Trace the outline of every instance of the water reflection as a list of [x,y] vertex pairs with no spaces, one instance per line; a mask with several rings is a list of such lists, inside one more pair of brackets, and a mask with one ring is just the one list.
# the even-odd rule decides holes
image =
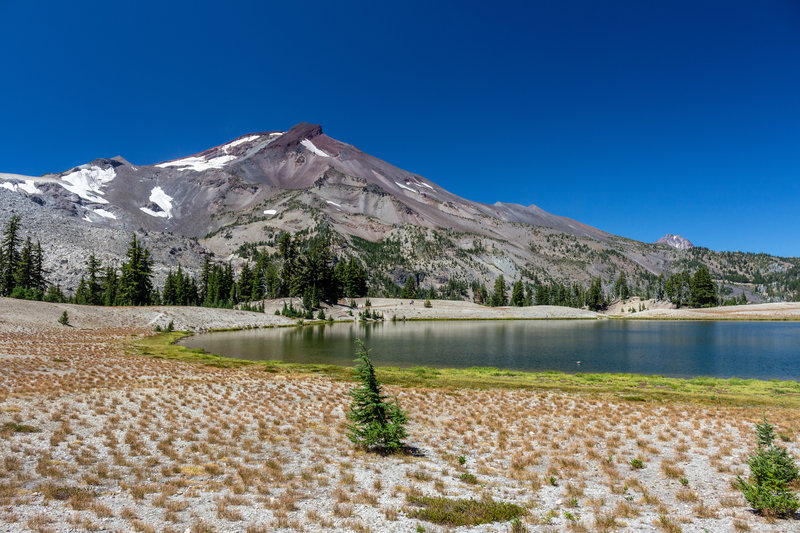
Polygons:
[[350,365],[354,358],[354,341],[361,338],[372,351],[376,365],[453,367],[489,366],[519,370],[552,370],[594,372],[623,372],[684,377],[703,375],[725,377],[797,379],[800,375],[797,369],[800,341],[800,324],[754,322],[586,321],[474,321],[341,324],[217,333],[193,336],[184,343],[192,347],[201,347],[220,355],[255,360],[282,360],[287,362]]

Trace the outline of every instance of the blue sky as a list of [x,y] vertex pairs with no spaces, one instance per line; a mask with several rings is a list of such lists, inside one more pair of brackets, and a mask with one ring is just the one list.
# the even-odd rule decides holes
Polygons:
[[679,233],[697,244],[720,250],[741,250],[800,256],[800,1],[643,1],[473,2],[290,2],[48,2],[0,0],[0,23],[4,44],[0,60],[0,171],[35,175],[67,169],[97,157],[121,155],[136,164],[148,164],[194,153],[250,131],[285,129],[300,121],[320,123],[327,134],[431,180],[465,198],[490,203],[501,201],[531,204],[623,236],[651,242],[668,232]]

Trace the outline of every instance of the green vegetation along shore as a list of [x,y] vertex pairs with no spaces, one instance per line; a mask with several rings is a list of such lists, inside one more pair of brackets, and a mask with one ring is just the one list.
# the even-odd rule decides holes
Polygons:
[[[795,381],[700,377],[686,379],[632,374],[543,372],[522,372],[491,368],[450,368],[408,367],[377,367],[377,375],[382,383],[404,387],[439,388],[452,389],[454,394],[459,394],[458,389],[508,389],[558,391],[612,396],[617,399],[635,402],[686,402],[721,406],[799,408],[800,404],[800,383]],[[126,352],[135,355],[177,360],[227,368],[245,367],[275,373],[323,375],[336,380],[352,381],[352,371],[350,367],[322,364],[298,364],[275,361],[252,361],[222,357],[197,349],[191,349],[175,343],[191,332],[169,332],[125,341]]]

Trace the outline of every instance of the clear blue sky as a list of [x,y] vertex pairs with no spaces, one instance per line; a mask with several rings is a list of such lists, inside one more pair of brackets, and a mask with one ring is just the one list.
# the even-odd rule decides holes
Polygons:
[[671,231],[712,249],[760,251],[800,257],[800,0],[645,1],[419,2],[149,2],[52,2],[0,0],[0,28],[4,45],[0,60],[0,171],[35,175],[67,169],[97,157],[120,155],[139,165],[191,154],[249,131],[285,129],[300,121],[321,123],[326,133],[403,168],[419,173],[463,197],[489,203],[500,201],[533,204],[620,235],[650,242]]

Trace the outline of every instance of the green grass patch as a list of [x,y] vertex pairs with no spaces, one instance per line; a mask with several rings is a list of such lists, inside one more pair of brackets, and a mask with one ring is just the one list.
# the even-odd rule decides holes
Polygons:
[[409,496],[408,501],[414,506],[408,510],[408,517],[429,521],[434,523],[452,526],[473,526],[493,522],[509,521],[526,514],[526,510],[519,505],[485,499],[481,500],[453,499],[441,497],[417,496]]
[[[723,406],[800,408],[800,383],[791,381],[701,377],[688,379],[616,373],[568,373],[555,371],[525,372],[486,367],[459,368],[399,367],[376,367],[377,378],[384,384],[406,387],[457,389],[481,389],[551,390],[596,395],[609,395],[619,399],[636,402],[683,402]],[[352,367],[323,364],[299,364],[276,361],[253,361],[221,357],[198,349],[191,349],[174,343],[192,333],[186,332],[169,332],[128,341],[124,348],[131,354],[196,363],[225,368],[256,367],[268,373],[324,375],[336,380],[351,381],[353,377]]]
[[39,428],[33,426],[11,422],[5,422],[2,427],[6,430],[15,433],[37,433],[41,431]]

